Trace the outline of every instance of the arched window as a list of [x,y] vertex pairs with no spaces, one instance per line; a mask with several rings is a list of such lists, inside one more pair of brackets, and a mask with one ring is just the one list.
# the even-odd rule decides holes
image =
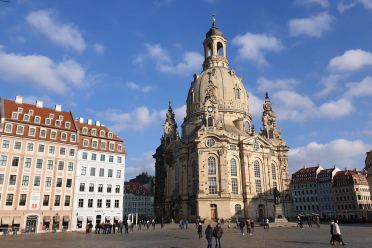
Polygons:
[[274,180],[278,179],[277,178],[276,173],[276,168],[274,164],[271,164],[272,178]]
[[217,45],[217,52],[218,56],[224,56],[224,52],[223,45],[221,42],[218,42]]
[[213,127],[213,119],[211,116],[207,118],[207,127]]
[[212,46],[211,44],[208,44],[207,49],[207,57],[211,57],[213,55],[213,51]]
[[84,127],[82,130],[83,135],[84,134],[88,134],[88,128]]
[[250,133],[251,129],[250,123],[247,121],[244,123],[244,126],[245,132]]
[[259,161],[255,160],[257,161],[254,161],[254,171],[255,177],[259,178],[260,176],[260,165]]
[[216,175],[216,159],[213,157],[209,157],[208,160],[208,175]]
[[241,205],[239,204],[235,204],[235,213],[237,214],[241,214]]
[[231,171],[231,176],[237,176],[237,166],[236,161],[233,157],[230,161]]
[[196,178],[198,174],[198,170],[197,165],[195,159],[192,163],[192,177],[195,178]]
[[273,130],[269,130],[268,133],[268,137],[269,139],[273,139],[274,137],[274,135]]
[[240,99],[240,89],[236,88],[238,89],[235,89],[235,99]]

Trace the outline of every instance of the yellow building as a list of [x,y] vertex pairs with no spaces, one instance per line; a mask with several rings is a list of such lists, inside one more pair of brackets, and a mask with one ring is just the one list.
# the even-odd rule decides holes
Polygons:
[[258,134],[252,124],[252,116],[249,110],[248,94],[241,79],[229,65],[227,57],[227,41],[222,32],[213,23],[203,43],[205,57],[202,73],[194,75],[187,97],[187,114],[182,125],[182,136],[178,135],[174,113],[170,105],[164,125],[164,134],[154,156],[156,160],[155,171],[155,210],[158,218],[171,219],[179,219],[183,218],[194,219],[198,217],[205,219],[225,219],[233,217],[247,217],[259,219],[274,217],[274,201],[273,190],[276,186],[281,193],[281,205],[285,215],[289,216],[290,206],[290,198],[288,190],[288,147],[282,138],[270,100],[267,93],[263,104],[262,129]]

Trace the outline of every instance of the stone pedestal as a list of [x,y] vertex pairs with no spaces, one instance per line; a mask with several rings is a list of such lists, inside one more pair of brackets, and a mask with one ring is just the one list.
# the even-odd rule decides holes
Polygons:
[[270,223],[270,227],[287,227],[296,226],[296,224],[294,223],[288,222],[288,221],[285,217],[284,212],[283,214],[282,204],[280,203],[274,205],[274,222]]

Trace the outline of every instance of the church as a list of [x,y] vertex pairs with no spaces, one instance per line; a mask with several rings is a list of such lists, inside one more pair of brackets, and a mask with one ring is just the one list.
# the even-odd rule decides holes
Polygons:
[[203,70],[200,74],[195,74],[187,95],[187,113],[181,128],[181,137],[178,132],[174,113],[170,103],[163,126],[164,130],[161,142],[153,156],[155,160],[155,194],[154,205],[156,217],[165,221],[185,219],[194,220],[198,218],[208,220],[213,220],[235,218],[251,218],[259,221],[265,218],[273,219],[275,214],[274,192],[279,192],[282,211],[285,216],[289,217],[291,210],[291,203],[289,191],[288,154],[289,149],[282,137],[271,102],[267,93],[263,104],[262,123],[262,128],[258,132],[252,123],[252,116],[249,109],[249,97],[241,78],[230,67],[226,55],[227,41],[222,32],[213,20],[212,26],[206,34],[203,44],[205,59],[202,66]]

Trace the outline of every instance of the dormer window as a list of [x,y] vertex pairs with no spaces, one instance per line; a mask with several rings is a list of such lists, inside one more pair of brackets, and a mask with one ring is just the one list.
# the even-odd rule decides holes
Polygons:
[[34,112],[31,108],[29,111],[29,115],[31,116],[35,113]]
[[105,141],[101,141],[101,149],[105,150],[106,148],[106,142]]
[[19,107],[18,106],[17,112],[21,114],[23,113],[23,108]]
[[59,115],[59,118],[57,118],[61,121],[63,121],[63,115]]
[[114,143],[110,143],[109,145],[109,149],[112,151],[114,151],[115,147],[115,144]]
[[35,116],[34,121],[35,123],[40,124],[41,120],[42,119],[38,116]]
[[29,121],[29,115],[25,114],[24,113],[23,120],[24,121]]
[[97,132],[96,129],[92,129],[91,131],[91,135],[94,136],[96,136]]
[[113,137],[113,133],[111,132],[109,132],[108,135],[109,138],[112,138]]
[[50,113],[49,116],[50,119],[54,119],[54,114]]
[[16,119],[17,121],[18,117],[18,113],[16,112],[12,112],[12,119]]
[[82,132],[84,134],[88,134],[88,128],[87,127],[83,127]]
[[57,132],[55,131],[51,131],[50,138],[54,140],[54,138],[55,140],[57,136]]
[[106,131],[102,130],[101,129],[100,134],[101,137],[105,137],[105,132]]
[[5,132],[7,133],[11,133],[12,131],[12,129],[13,125],[9,123],[8,122],[5,126]]
[[22,135],[24,130],[24,127],[19,125],[18,125],[16,130],[16,134],[18,134]]
[[70,136],[70,140],[71,142],[75,142],[76,140],[76,135],[75,134],[71,134]]
[[46,118],[45,120],[45,124],[48,125],[52,124],[51,123],[51,119],[50,118]]
[[122,145],[118,144],[117,147],[118,151],[122,151]]
[[62,141],[66,141],[67,139],[67,134],[66,133],[62,133],[61,135],[61,139]]
[[60,120],[56,120],[55,123],[56,126],[59,127],[61,126],[61,121]]
[[98,141],[97,140],[93,140],[92,143],[92,147],[94,148],[98,148]]
[[88,147],[89,143],[90,142],[86,139],[84,139],[83,142],[83,147]]
[[71,127],[71,123],[69,122],[65,122],[65,128],[69,128],[68,129]]

